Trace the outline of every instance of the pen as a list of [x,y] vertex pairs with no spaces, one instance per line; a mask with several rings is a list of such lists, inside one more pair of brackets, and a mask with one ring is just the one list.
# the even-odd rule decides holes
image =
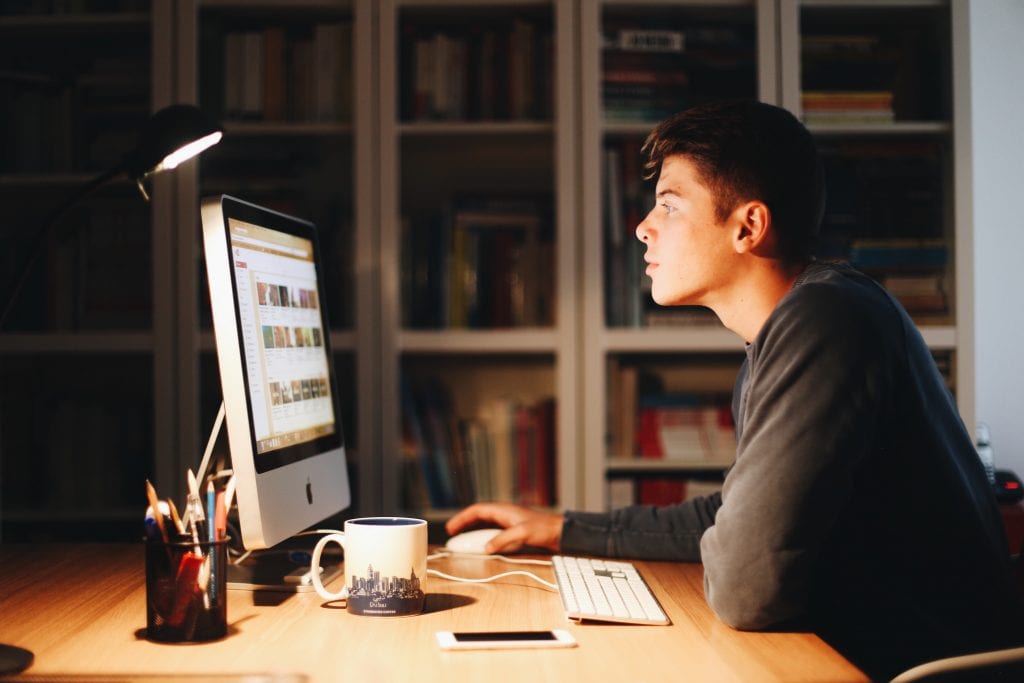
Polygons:
[[[216,549],[211,545],[203,566],[205,573],[206,586],[202,583],[203,573],[200,574],[200,589],[204,595],[204,606],[208,609],[211,601],[216,598],[216,587],[215,569],[213,565]],[[215,521],[217,516],[216,507],[216,494],[212,478],[207,480],[206,494],[207,516],[207,537],[211,544],[216,541],[216,526]],[[210,591],[205,590],[207,584]]]
[[216,495],[212,479],[207,481],[206,494],[207,537],[210,542],[216,541],[216,520],[217,516],[216,505]]
[[199,493],[196,478],[192,470],[188,469],[187,473],[189,490],[188,492],[186,513],[189,519],[189,523],[196,552],[201,556],[201,550],[199,547],[199,533],[198,524],[206,519]]

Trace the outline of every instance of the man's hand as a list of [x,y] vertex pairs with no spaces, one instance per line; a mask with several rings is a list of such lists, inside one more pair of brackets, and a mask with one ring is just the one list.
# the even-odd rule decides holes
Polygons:
[[493,523],[505,529],[488,542],[486,549],[487,553],[515,552],[525,545],[548,549],[558,553],[564,518],[559,514],[536,511],[522,506],[505,503],[476,503],[455,514],[446,524],[446,530],[450,535],[454,535],[477,523]]

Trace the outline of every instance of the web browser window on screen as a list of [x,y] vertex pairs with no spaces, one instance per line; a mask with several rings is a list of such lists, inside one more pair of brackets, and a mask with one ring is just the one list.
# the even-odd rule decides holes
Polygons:
[[324,336],[312,244],[309,240],[230,218],[229,225],[248,388],[258,454],[315,439],[335,431],[328,359],[324,346]]

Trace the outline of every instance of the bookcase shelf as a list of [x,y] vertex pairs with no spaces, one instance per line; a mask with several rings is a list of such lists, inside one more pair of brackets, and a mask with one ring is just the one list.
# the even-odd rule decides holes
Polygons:
[[7,31],[46,33],[50,35],[67,34],[77,37],[81,37],[91,31],[103,34],[108,34],[126,30],[149,32],[151,16],[145,12],[66,12],[51,14],[0,14],[0,33]]
[[396,345],[399,350],[406,353],[474,353],[482,355],[520,353],[524,354],[553,353],[559,348],[559,340],[556,331],[541,329],[521,329],[421,331],[403,330],[396,339]]
[[923,121],[896,121],[898,122],[872,124],[866,123],[858,124],[854,123],[840,124],[809,123],[807,127],[814,135],[825,136],[833,135],[838,136],[885,136],[928,135],[945,136],[950,134],[952,130],[951,124],[947,122]]
[[630,458],[609,458],[605,464],[606,471],[609,475],[618,476],[640,473],[671,473],[680,474],[703,473],[721,473],[724,466],[720,463],[677,462],[670,460],[641,460]]
[[[451,445],[451,458],[475,457],[486,440],[503,466],[469,485],[463,477],[457,502],[464,505],[473,492],[549,505],[570,505],[575,498],[575,463],[560,458],[574,429],[573,384],[573,227],[571,137],[567,134],[575,104],[564,90],[571,87],[572,1],[534,0],[527,2],[454,3],[387,1],[380,3],[381,109],[382,416],[384,471],[404,473],[402,482],[383,482],[384,507],[441,519],[451,511],[419,456],[409,465],[410,443],[422,455],[441,437]],[[524,458],[527,438],[534,439],[534,469],[508,473],[510,448]],[[419,441],[410,430],[433,414],[452,426],[442,434],[424,433]],[[501,419],[519,420],[519,436],[497,436]],[[537,268],[539,261],[546,285],[523,280],[525,268]],[[424,74],[434,59],[446,61],[449,68]],[[409,397],[433,396],[435,400],[414,406]],[[516,308],[522,296],[540,307]],[[514,281],[529,285],[517,297]],[[424,318],[424,305],[437,310]],[[486,90],[500,84],[507,93]]]
[[401,135],[409,137],[418,136],[461,136],[476,135],[499,136],[532,135],[549,135],[553,133],[554,129],[551,123],[540,121],[455,121],[432,122],[417,121],[398,124],[398,131]]
[[743,351],[743,343],[735,334],[718,324],[698,326],[652,329],[610,329],[605,331],[602,339],[598,341],[598,346],[611,353],[622,352],[707,352],[725,350]]
[[338,136],[347,137],[353,135],[353,129],[350,124],[342,123],[292,122],[260,122],[256,123],[232,121],[225,124],[225,134],[234,137],[290,136],[298,137],[303,136],[319,137],[328,136]]
[[151,353],[154,349],[154,342],[152,334],[148,332],[123,332],[111,333],[93,332],[59,333],[28,333],[6,334],[0,336],[0,354],[84,354],[107,353]]

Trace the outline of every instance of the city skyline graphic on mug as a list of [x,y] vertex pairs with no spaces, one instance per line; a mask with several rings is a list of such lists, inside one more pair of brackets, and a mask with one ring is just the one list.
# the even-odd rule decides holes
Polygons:
[[381,615],[398,615],[414,614],[422,611],[425,594],[422,589],[421,580],[411,567],[409,577],[384,576],[370,564],[364,576],[352,575],[348,595],[349,607],[359,613]]

